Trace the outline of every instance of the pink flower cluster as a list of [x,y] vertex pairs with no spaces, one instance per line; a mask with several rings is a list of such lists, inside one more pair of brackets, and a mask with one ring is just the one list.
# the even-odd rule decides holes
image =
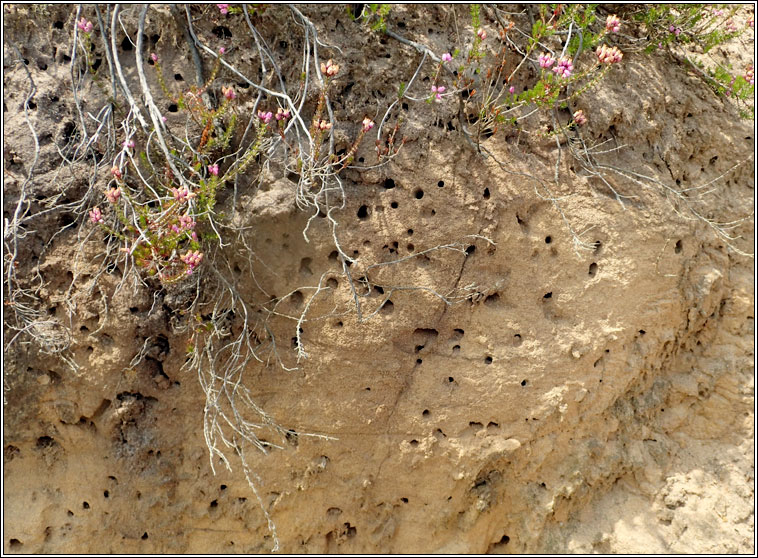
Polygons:
[[443,62],[447,62],[452,61],[452,56],[451,54],[446,52],[447,53],[442,54],[441,59]]
[[324,131],[329,130],[333,127],[331,123],[324,120],[319,120],[316,125],[317,129],[321,131]]
[[154,62],[152,63],[157,63],[158,61],[158,57],[156,53],[151,53],[150,55],[150,59]]
[[372,120],[367,117],[363,119],[362,124],[362,128],[363,132],[367,132],[373,128],[375,124]]
[[225,15],[228,14],[229,10],[229,4],[216,4],[221,14]]
[[673,24],[669,26],[669,31],[675,35],[675,36],[679,36],[681,32],[681,29],[676,27]]
[[477,36],[478,36],[480,40],[484,41],[487,37],[487,32],[482,28],[480,28],[477,32]]
[[754,85],[754,69],[752,65],[746,69],[746,74],[745,72],[744,78],[750,85]]
[[174,224],[170,227],[173,232],[178,234],[188,230],[194,229],[196,223],[190,215],[180,215],[178,225]]
[[445,86],[432,86],[431,89],[432,92],[435,96],[437,101],[441,101],[441,98],[442,100],[441,94],[445,92],[446,89]]
[[183,229],[191,229],[195,227],[195,223],[193,219],[190,215],[186,214],[179,217],[179,221],[180,225]]
[[119,168],[119,167],[114,165],[111,170],[111,174],[119,181],[122,177],[122,172]]
[[560,77],[567,78],[572,74],[573,70],[573,65],[570,59],[563,57],[558,60],[556,67],[554,67],[552,71]]
[[208,171],[211,175],[216,176],[218,176],[219,172],[219,168],[218,164],[213,164],[208,166]]
[[180,203],[184,203],[193,198],[197,196],[194,192],[190,192],[186,187],[178,188],[169,188],[173,194],[175,200]]
[[187,275],[191,275],[195,267],[197,267],[201,262],[203,258],[203,254],[198,250],[190,250],[185,254],[179,257],[188,267],[187,271]]
[[621,51],[616,47],[609,47],[606,45],[601,45],[596,52],[599,62],[607,64],[612,64],[621,61],[623,55]]
[[581,109],[576,111],[573,114],[573,118],[577,125],[581,126],[585,124],[587,122],[587,118]]
[[605,27],[607,32],[611,32],[616,33],[619,31],[621,23],[617,15],[608,15],[606,21]]
[[118,199],[120,198],[121,194],[120,188],[116,187],[117,188],[112,188],[107,191],[105,195],[109,203],[113,204],[117,203]]
[[228,87],[224,87],[222,88],[222,92],[225,98],[230,101],[236,98],[236,94],[233,88],[234,87],[229,86]]
[[85,18],[83,16],[77,23],[77,25],[78,29],[86,33],[91,33],[94,27],[92,23]]
[[290,118],[291,114],[289,110],[279,107],[275,115],[270,111],[259,110],[257,114],[260,120],[267,124],[274,118],[278,121],[286,120],[286,119]]
[[104,221],[102,214],[99,208],[95,206],[89,213],[90,219],[93,224],[102,224]]
[[326,63],[321,63],[320,66],[321,72],[328,77],[332,77],[336,75],[340,69],[339,65],[335,64],[330,58]]
[[123,147],[126,149],[131,149],[135,147],[135,143],[133,140],[129,139],[123,142]]
[[550,68],[555,62],[555,60],[550,53],[546,53],[539,55],[538,60],[539,60],[539,64],[541,68]]

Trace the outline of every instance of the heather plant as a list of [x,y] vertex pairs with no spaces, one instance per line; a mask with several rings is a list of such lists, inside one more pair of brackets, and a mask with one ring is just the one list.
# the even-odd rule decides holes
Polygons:
[[369,26],[372,31],[376,31],[385,32],[387,28],[387,24],[386,20],[392,8],[391,4],[369,4],[367,5],[360,5],[361,9],[359,13],[354,13],[352,7],[348,6],[348,13],[355,19],[359,18]]
[[[632,52],[649,51],[643,40],[635,39],[624,32],[624,26],[636,24],[636,18],[646,18],[647,24],[657,29],[666,23],[670,38],[697,41],[706,49],[737,37],[742,31],[735,29],[732,19],[726,32],[713,28],[714,21],[731,17],[733,13],[701,6],[687,7],[682,13],[670,6],[638,8],[626,23],[619,15],[611,13],[602,18],[598,16],[597,5],[558,5],[539,5],[532,19],[530,33],[520,29],[511,16],[501,17],[499,7],[490,7],[498,32],[494,41],[483,24],[480,5],[469,6],[471,38],[454,50],[432,58],[436,62],[427,102],[437,102],[460,96],[459,123],[464,139],[484,157],[492,157],[504,172],[510,172],[506,163],[497,159],[482,141],[499,133],[529,134],[554,140],[556,145],[555,186],[560,187],[559,166],[565,149],[585,174],[600,179],[622,206],[633,196],[621,193],[608,178],[609,174],[620,176],[639,186],[658,188],[673,198],[676,205],[685,207],[691,217],[706,223],[735,251],[747,255],[735,246],[729,231],[735,224],[720,224],[704,216],[697,200],[649,177],[599,161],[597,157],[619,148],[605,149],[602,144],[592,145],[582,137],[581,129],[593,116],[575,107],[575,102],[600,84],[624,58],[623,48]],[[753,97],[753,69],[750,65],[741,76],[734,76],[718,65],[708,78],[716,91],[743,103]],[[585,242],[572,226],[551,186],[543,181],[536,181],[538,194],[552,203],[571,233],[576,250],[595,250],[594,243]],[[551,123],[529,130],[525,125],[542,113]],[[526,77],[531,68],[537,69],[537,79]],[[742,114],[752,117],[752,105],[747,105],[749,111]],[[400,95],[413,99],[405,89]],[[704,186],[693,189],[708,192]],[[561,115],[568,110],[568,120]]]
[[[634,47],[649,54],[659,51],[667,51],[685,61],[718,95],[732,98],[741,110],[742,118],[754,119],[754,101],[753,64],[743,68],[735,68],[731,63],[721,64],[710,54],[714,49],[746,34],[754,34],[754,21],[751,15],[743,26],[736,23],[739,6],[726,4],[707,5],[701,4],[662,4],[635,8],[629,15],[632,21],[643,26],[646,32],[645,40]],[[693,52],[701,52],[702,56],[696,57]]]
[[[167,88],[158,56],[152,52],[150,58],[165,96],[177,105],[201,131],[193,147],[186,144],[179,150],[172,148],[173,165],[184,173],[178,178],[169,164],[158,165],[162,155],[153,143],[153,135],[148,135],[139,156],[135,157],[135,137],[140,135],[136,128],[124,142],[111,167],[112,183],[104,194],[115,218],[106,223],[99,208],[95,207],[90,213],[92,223],[100,225],[106,232],[124,243],[126,252],[132,257],[136,266],[165,284],[174,283],[191,274],[203,259],[202,244],[218,238],[214,212],[218,188],[245,170],[265,146],[268,133],[267,124],[256,120],[254,139],[220,176],[218,155],[227,152],[238,118],[233,105],[236,95],[232,86],[221,87],[221,105],[208,108],[203,97],[218,73],[221,61],[218,57],[207,83],[201,87],[193,86],[187,91],[175,95]],[[198,235],[198,223],[210,225]],[[166,126],[166,117],[160,116],[159,126]]]
[[[206,84],[175,93],[168,89],[158,54],[152,53],[149,58],[164,96],[200,130],[192,146],[186,142],[170,151],[171,161],[159,166],[161,155],[150,133],[138,157],[134,156],[136,130],[127,129],[128,136],[115,158],[111,170],[113,181],[104,195],[115,219],[107,219],[98,206],[89,213],[91,222],[100,226],[110,235],[125,243],[136,265],[165,284],[174,283],[191,274],[203,259],[202,244],[219,239],[215,210],[218,190],[246,171],[255,159],[279,140],[287,149],[286,165],[302,177],[297,201],[305,208],[311,205],[320,210],[318,193],[312,194],[313,185],[327,180],[350,164],[366,133],[374,127],[374,122],[366,116],[361,123],[357,137],[346,154],[340,157],[331,152],[322,156],[323,144],[334,124],[324,113],[327,105],[329,87],[340,68],[332,59],[319,64],[323,83],[308,133],[311,140],[304,154],[301,146],[292,146],[289,141],[292,108],[277,106],[275,110],[258,109],[248,125],[253,138],[246,147],[236,149],[228,165],[230,143],[239,119],[235,103],[238,95],[232,85],[220,87],[221,104],[214,108],[207,98],[208,89],[217,77],[225,51],[221,46]],[[92,24],[82,19],[78,28],[91,30]],[[222,14],[233,14],[236,10],[219,5]],[[159,126],[166,129],[166,117],[160,115]],[[198,234],[198,230],[204,223],[209,226]],[[85,49],[89,43],[88,34],[83,41]]]
[[[436,55],[422,46],[402,38],[392,31],[385,31],[388,35],[410,44],[423,53],[435,62],[428,92],[424,98],[429,103],[442,103],[455,98],[460,98],[458,114],[459,128],[466,142],[485,158],[493,157],[505,172],[508,166],[497,160],[483,142],[499,132],[507,134],[513,131],[556,139],[560,159],[561,144],[559,138],[587,123],[588,115],[572,107],[575,101],[601,82],[623,58],[623,52],[611,41],[623,24],[616,14],[609,14],[601,24],[596,21],[595,5],[541,6],[528,34],[511,19],[501,17],[497,7],[490,8],[498,29],[496,34],[489,32],[482,20],[482,7],[474,4],[469,9],[471,36],[451,52]],[[576,249],[595,249],[594,244],[584,242],[572,227],[548,185],[540,181],[540,195],[551,201],[562,216],[571,233]],[[552,121],[551,129],[542,127],[529,131],[523,124],[536,114],[546,114]],[[398,97],[418,101],[411,87],[418,74],[418,70],[408,86],[402,86]],[[559,111],[568,109],[576,117],[562,125]],[[537,80],[526,77],[533,68],[538,68]],[[597,169],[587,169],[597,174]]]
[[[610,71],[613,64],[620,62],[623,56],[618,47],[600,43],[608,33],[617,33],[621,23],[616,15],[608,16],[605,27],[593,31],[591,27],[595,21],[594,6],[573,5],[549,11],[544,5],[540,9],[539,19],[533,23],[522,60],[514,66],[509,66],[509,42],[515,26],[510,21],[500,29],[500,47],[490,65],[483,68],[478,62],[484,57],[480,51],[482,39],[487,32],[479,27],[478,11],[472,6],[472,25],[476,33],[466,64],[460,66],[456,86],[466,88],[466,105],[473,107],[469,112],[476,123],[475,143],[479,144],[482,133],[492,135],[505,124],[516,125],[524,113],[522,109],[532,106],[541,109],[567,108],[570,103],[599,83]],[[532,60],[537,52],[536,61],[540,67],[539,80],[527,87],[521,84],[522,93],[516,93],[516,79],[523,64]],[[578,67],[583,49],[596,49],[595,57],[585,57],[582,68]]]

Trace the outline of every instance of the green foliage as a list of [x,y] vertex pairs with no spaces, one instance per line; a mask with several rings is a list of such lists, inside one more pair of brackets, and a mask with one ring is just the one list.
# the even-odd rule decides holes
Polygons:
[[[563,56],[577,64],[566,78],[553,72],[557,61],[550,68],[541,68],[537,80],[517,95],[510,92],[509,86],[515,70],[509,75],[505,68],[524,65],[508,61],[511,55],[508,49],[502,47],[494,58],[488,57],[483,49],[481,37],[477,34],[463,64],[458,67],[458,77],[454,86],[470,92],[463,100],[466,113],[476,115],[475,137],[478,144],[481,134],[491,135],[498,130],[517,123],[514,113],[531,105],[547,112],[559,107],[568,108],[570,102],[596,86],[612,68],[610,64],[602,64],[594,57],[581,56],[584,51],[594,51],[602,44],[607,44],[609,35],[604,22],[598,22],[595,4],[583,5],[552,4],[539,6],[539,17],[535,18],[522,55],[533,62],[538,55],[548,53],[552,44],[552,56],[557,59]],[[473,29],[482,25],[479,6],[470,6]],[[515,25],[511,23],[500,32],[501,43],[507,41],[507,34]],[[562,48],[567,39],[569,44]],[[491,48],[492,42],[486,42]]]
[[[571,102],[595,88],[612,70],[630,36],[639,35],[633,30],[616,35],[615,25],[628,26],[638,23],[648,35],[648,45],[654,49],[656,44],[696,44],[705,52],[741,34],[730,19],[736,11],[735,7],[705,7],[701,5],[642,5],[631,10],[625,22],[620,22],[616,16],[598,16],[596,4],[540,4],[537,17],[532,18],[531,30],[525,41],[520,61],[512,62],[512,49],[502,48],[501,44],[521,40],[523,33],[509,40],[508,33],[516,24],[501,21],[500,44],[482,40],[478,32],[484,25],[479,5],[469,6],[472,26],[476,34],[457,71],[454,87],[463,93],[464,114],[477,123],[473,130],[477,144],[482,133],[489,137],[501,127],[517,121],[512,114],[530,105],[544,111],[571,107]],[[716,92],[734,99],[745,114],[753,114],[753,109],[749,102],[755,91],[749,83],[748,69],[740,76],[729,68],[718,67],[712,70],[699,69]],[[556,61],[548,67],[539,69],[538,78],[516,95],[511,93],[508,86],[528,59],[532,65],[539,55],[549,55]],[[568,77],[554,72],[562,56],[574,64]],[[438,70],[432,82],[435,86],[444,85]],[[500,52],[493,57],[483,48],[485,42],[490,52],[500,46]],[[428,103],[434,102],[434,94],[426,97]],[[639,50],[639,41],[634,41],[633,47]],[[598,53],[601,47],[605,49],[601,58]]]
[[[141,150],[136,159],[126,158],[112,170],[115,186],[109,193],[108,202],[119,223],[115,227],[104,223],[100,224],[109,234],[122,240],[129,246],[135,264],[149,276],[155,276],[164,284],[176,282],[190,274],[199,261],[193,262],[193,254],[202,259],[202,251],[216,235],[203,230],[202,223],[210,224],[214,214],[218,189],[245,169],[259,152],[262,140],[267,131],[266,125],[259,125],[254,145],[229,168],[223,178],[218,177],[218,163],[213,162],[217,154],[228,151],[238,118],[232,109],[234,95],[224,96],[221,105],[214,109],[206,107],[201,97],[217,74],[220,64],[217,62],[206,85],[173,95],[166,85],[160,63],[156,61],[154,68],[164,95],[186,113],[188,120],[195,123],[202,132],[195,138],[195,148],[178,151],[173,147],[169,153],[175,161],[183,160],[178,168],[189,168],[199,188],[192,192],[174,174],[168,162],[164,161],[165,175],[159,175],[150,161],[161,161],[164,154],[153,145],[152,151]],[[134,212],[134,218],[130,218],[126,211]]]
[[[634,11],[631,16],[633,20],[644,25],[648,36],[648,43],[645,48],[646,54],[665,49],[681,56],[681,51],[675,47],[686,44],[690,50],[694,47],[699,47],[705,54],[741,35],[744,31],[737,29],[733,19],[738,6],[730,5],[674,4],[665,5],[646,5]],[[697,74],[719,95],[733,98],[737,102],[742,114],[752,119],[755,107],[746,103],[753,98],[754,88],[737,72],[717,65],[714,69],[705,69],[702,63],[695,63],[684,54],[685,59],[698,69]]]
[[364,7],[360,16],[363,20],[369,24],[372,31],[377,31],[386,32],[386,19],[390,12],[392,7],[392,4],[369,4],[368,6]]
[[583,30],[588,31],[597,18],[596,9],[599,4],[588,4],[583,7],[575,6],[578,12],[577,15],[577,22]]
[[529,51],[533,50],[538,43],[541,38],[546,34],[548,30],[547,25],[543,21],[537,20],[532,26],[531,32],[531,36],[529,38]]
[[678,44],[697,44],[706,53],[716,46],[720,45],[740,35],[742,31],[729,28],[730,21],[736,10],[735,6],[719,5],[685,4],[651,4],[632,12],[632,20],[644,24],[650,41],[645,50],[649,53],[669,45]]
[[740,108],[740,114],[742,118],[749,119],[754,119],[754,105],[747,102],[754,99],[755,90],[753,85],[748,82],[742,75],[735,75],[730,71],[720,66],[716,66],[714,69],[708,70],[707,74],[711,79],[706,81],[716,93],[720,95],[733,98]]
[[472,4],[470,7],[470,11],[472,26],[476,31],[480,26],[480,6],[477,4]]

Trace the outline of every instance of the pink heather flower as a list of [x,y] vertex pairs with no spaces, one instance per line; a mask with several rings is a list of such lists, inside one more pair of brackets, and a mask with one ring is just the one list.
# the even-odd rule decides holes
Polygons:
[[321,63],[320,66],[321,72],[325,74],[328,77],[332,77],[337,74],[340,68],[339,65],[335,64],[330,58],[326,63]]
[[509,92],[509,93],[513,94],[515,92],[515,88],[514,86],[510,86],[508,90]]
[[190,230],[194,229],[196,223],[190,215],[181,215],[179,218],[179,224],[173,224],[169,227],[171,231],[177,234]]
[[478,35],[479,39],[483,41],[484,40],[487,38],[487,34],[485,30],[482,28],[480,28],[477,32],[477,37]]
[[617,15],[608,15],[606,21],[606,31],[616,33],[619,31],[621,22]]
[[268,124],[273,117],[273,115],[271,111],[266,112],[259,110],[257,114],[258,117],[266,124]]
[[618,62],[622,59],[623,55],[621,51],[615,46],[610,48],[606,45],[601,45],[596,52],[599,62],[607,64],[612,64]]
[[100,224],[104,222],[101,211],[98,207],[94,207],[89,213],[90,219],[93,224]]
[[581,109],[573,113],[573,118],[577,125],[581,126],[585,124],[587,122],[587,118]]
[[441,101],[442,98],[441,95],[446,89],[445,86],[432,86],[431,89],[432,93],[434,93],[437,101]]
[[362,124],[362,128],[363,132],[367,132],[373,128],[375,124],[372,120],[367,117],[363,119]]
[[559,59],[557,65],[551,70],[560,77],[566,78],[570,77],[570,76],[573,71],[573,66],[572,61],[564,57]]
[[555,63],[555,59],[548,53],[543,53],[538,58],[540,67],[544,68],[548,68]]
[[112,188],[107,191],[105,195],[107,199],[111,204],[116,204],[121,195],[120,188],[116,187],[117,188]]
[[319,120],[317,124],[317,128],[322,131],[329,130],[332,128],[332,124],[323,120]]
[[185,254],[179,257],[189,268],[187,273],[191,274],[192,270],[200,264],[203,258],[203,254],[198,250],[190,250]]
[[449,53],[444,53],[443,55],[442,53],[441,59],[443,62],[447,62],[452,61],[452,55]]
[[190,191],[185,187],[179,188],[181,189],[173,188],[170,189],[174,196],[174,198],[178,203],[183,203],[196,196],[196,194]]
[[111,170],[111,174],[117,179],[121,179],[122,177],[122,173],[120,169],[116,166],[114,165]]
[[223,87],[222,90],[224,97],[228,100],[232,100],[236,98],[236,94],[233,88],[234,87],[228,86],[230,87]]
[[167,122],[167,117],[163,116],[161,116],[161,119],[163,123]]
[[746,74],[745,72],[744,78],[750,85],[754,85],[754,70],[752,65],[746,69]]
[[195,222],[190,215],[185,214],[179,217],[179,223],[182,230],[189,230],[195,228]]
[[213,164],[207,167],[210,174],[214,176],[218,176],[219,172],[219,169],[218,164]]
[[228,14],[229,10],[229,4],[216,4],[221,14],[225,15]]
[[155,63],[159,62],[158,61],[158,57],[156,53],[151,53],[150,55],[150,59]]
[[289,118],[291,115],[290,111],[288,109],[284,109],[281,107],[279,107],[276,114],[275,113],[275,117],[277,121],[281,120],[285,120]]
[[123,147],[127,149],[130,149],[135,147],[135,144],[133,140],[129,139],[130,140],[125,140],[123,143]]
[[90,33],[93,29],[94,27],[92,23],[85,18],[83,16],[77,23],[77,27],[82,31],[86,33]]
[[732,32],[733,32],[737,31],[737,27],[733,20],[729,20],[726,24],[727,31]]
[[225,47],[220,47],[219,49],[219,53],[222,55],[224,55],[226,51]]

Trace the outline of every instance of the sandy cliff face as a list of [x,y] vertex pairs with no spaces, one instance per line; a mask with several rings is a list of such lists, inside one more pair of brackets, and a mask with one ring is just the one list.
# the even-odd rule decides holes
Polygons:
[[[599,145],[596,161],[622,170],[605,172],[609,184],[583,174],[566,151],[556,167],[556,140],[526,133],[488,138],[484,157],[460,139],[457,102],[411,104],[399,133],[407,138],[400,155],[383,167],[344,171],[345,208],[333,213],[339,245],[357,262],[341,266],[329,220],[301,212],[295,205],[295,183],[273,163],[259,186],[247,179],[220,201],[236,231],[215,255],[251,310],[281,299],[267,323],[284,370],[271,351],[246,366],[239,379],[255,402],[289,432],[285,438],[264,427],[259,437],[282,448],[244,454],[284,552],[753,552],[754,260],[740,255],[670,192],[713,182],[714,191],[694,209],[725,223],[748,215],[754,199],[753,125],[668,56],[629,54],[602,84],[576,102],[590,117],[584,136]],[[22,334],[6,352],[4,386],[4,550],[14,552],[265,552],[274,539],[233,448],[223,448],[233,470],[209,454],[203,432],[206,397],[196,373],[186,370],[189,333],[182,331],[181,305],[196,296],[223,299],[207,267],[194,287],[122,284],[125,268],[101,268],[103,240],[73,207],[92,184],[104,189],[108,167],[92,176],[90,160],[63,166],[59,150],[79,127],[68,64],[75,12],[66,7],[28,7],[6,7],[4,29],[28,64],[6,43],[4,54],[4,216],[11,219],[23,184],[36,213],[19,245],[19,269],[30,278],[43,316],[32,327],[49,342],[42,348]],[[358,122],[414,73],[421,56],[402,43],[360,29],[342,10],[307,12],[345,70],[334,106],[336,120]],[[394,7],[389,22],[405,36],[444,53],[457,25],[471,25],[452,8]],[[149,40],[169,75],[193,76],[189,53],[169,9],[157,8],[148,15]],[[196,29],[207,37],[221,34],[239,68],[257,68],[243,20],[225,19],[208,6]],[[300,50],[293,19],[271,7],[265,38]],[[36,87],[31,117],[41,151],[28,184],[35,146],[22,110],[30,88],[27,70]],[[731,229],[737,248],[752,253],[753,217]],[[104,96],[91,82],[81,90],[86,115],[100,110]],[[242,328],[238,311],[225,324],[233,338]],[[134,34],[138,12],[125,11],[125,27]],[[528,127],[537,131],[551,120],[535,114]],[[576,235],[595,249],[575,250]],[[357,153],[371,162],[372,144]],[[57,196],[53,210],[45,213],[44,201]],[[297,363],[298,345],[309,355]],[[633,179],[652,176],[660,185]]]

